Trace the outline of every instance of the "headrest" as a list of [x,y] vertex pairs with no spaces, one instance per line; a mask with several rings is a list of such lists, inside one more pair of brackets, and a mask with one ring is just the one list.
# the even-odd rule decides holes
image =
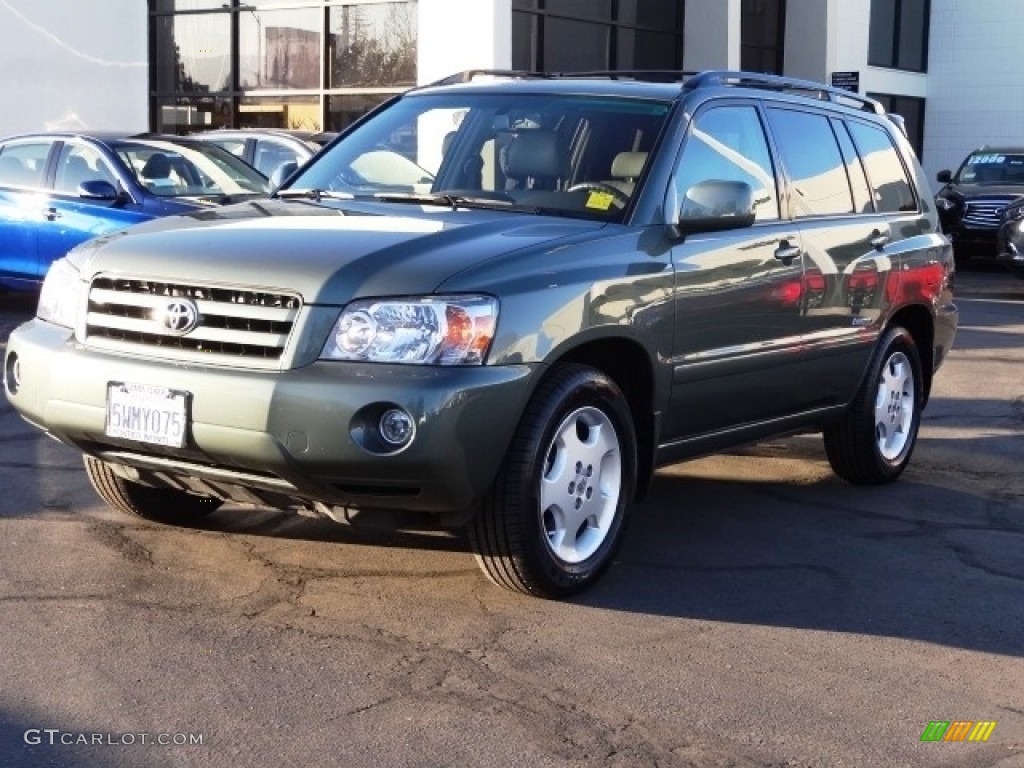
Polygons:
[[507,175],[514,178],[557,178],[561,176],[561,161],[556,133],[543,130],[530,130],[521,132],[508,148]]
[[642,171],[648,155],[646,152],[628,151],[630,152],[621,152],[614,157],[611,167],[611,177],[621,179],[634,179],[640,175]]
[[171,170],[171,165],[170,161],[166,155],[162,153],[155,153],[148,158],[142,169],[141,173],[143,177],[150,178],[166,178],[170,176]]

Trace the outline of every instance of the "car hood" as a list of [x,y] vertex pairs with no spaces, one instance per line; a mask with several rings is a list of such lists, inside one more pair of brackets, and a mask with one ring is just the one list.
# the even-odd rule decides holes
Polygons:
[[942,190],[939,194],[950,194],[964,198],[985,197],[1024,197],[1024,186],[1019,184],[1011,185],[992,183],[982,184],[950,184]]
[[343,304],[355,297],[430,293],[455,274],[481,262],[524,249],[553,247],[553,243],[602,229],[603,223],[508,212],[400,204],[264,200],[157,219],[94,239],[68,255],[87,281],[99,274],[172,282],[244,287],[300,293],[307,304]]

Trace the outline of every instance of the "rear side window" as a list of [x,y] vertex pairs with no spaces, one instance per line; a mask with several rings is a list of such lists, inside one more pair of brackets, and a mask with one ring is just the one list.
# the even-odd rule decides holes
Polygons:
[[874,212],[872,196],[861,161],[850,137],[845,122],[833,118],[832,125],[839,143],[845,161],[848,178],[853,194],[855,211],[861,213],[870,213]]
[[681,200],[690,188],[697,183],[710,180],[738,181],[750,185],[754,193],[756,221],[779,219],[777,190],[772,162],[762,125],[755,108],[751,106],[724,106],[709,109],[699,114],[694,120],[681,157],[674,184],[677,199]]
[[917,204],[905,168],[888,133],[881,128],[857,121],[850,121],[849,125],[851,133],[864,163],[877,211],[885,213],[917,211]]
[[854,207],[844,161],[828,117],[820,114],[771,107],[768,111],[770,125],[780,153],[782,162],[790,178],[792,192],[791,203],[795,218],[853,213]]
[[51,142],[37,142],[35,143],[22,143],[5,146],[0,151],[0,184],[24,187],[42,187],[47,161],[50,152]]

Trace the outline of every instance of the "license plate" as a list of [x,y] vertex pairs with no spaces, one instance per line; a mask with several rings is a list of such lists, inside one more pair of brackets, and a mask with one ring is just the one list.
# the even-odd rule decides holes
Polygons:
[[105,432],[107,436],[173,447],[184,447],[188,424],[187,411],[189,393],[157,386],[115,382],[108,382]]

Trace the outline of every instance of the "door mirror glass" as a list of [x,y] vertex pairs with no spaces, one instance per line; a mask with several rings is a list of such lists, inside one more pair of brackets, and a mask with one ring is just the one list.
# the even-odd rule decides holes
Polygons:
[[80,197],[88,199],[101,200],[114,200],[118,198],[118,192],[114,185],[108,181],[100,179],[94,179],[81,182],[78,187],[78,193]]
[[270,180],[269,184],[271,193],[275,191],[283,184],[286,179],[296,171],[298,167],[298,163],[294,161],[288,161],[278,165],[273,171],[270,176]]
[[751,227],[755,218],[753,190],[746,182],[715,179],[699,182],[688,188],[683,196],[677,221],[679,230],[684,233],[708,232]]

